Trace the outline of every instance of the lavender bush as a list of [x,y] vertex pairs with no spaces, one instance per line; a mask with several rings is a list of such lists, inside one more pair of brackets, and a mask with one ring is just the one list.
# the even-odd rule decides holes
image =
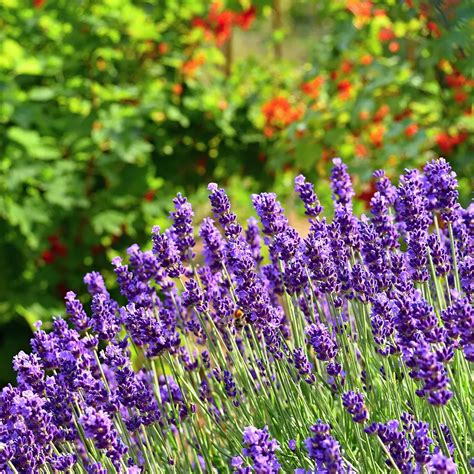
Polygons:
[[[352,211],[353,190],[347,169],[340,159],[335,159],[331,180],[335,212],[331,223],[321,216],[323,210],[312,186],[302,175],[295,179],[295,189],[305,207],[311,228],[305,237],[291,227],[274,193],[251,196],[261,224],[250,218],[246,230],[241,226],[223,189],[209,184],[209,196],[215,219],[205,219],[196,233],[192,223],[193,209],[185,197],[177,195],[170,229],[153,228],[152,251],[142,251],[136,244],[129,248],[127,263],[116,257],[113,262],[122,301],[113,300],[100,273],[92,272],[83,279],[92,298],[88,313],[72,291],[66,295],[66,319],[56,318],[49,334],[38,327],[31,344],[32,354],[18,353],[13,362],[17,375],[17,387],[6,386],[0,394],[0,470],[5,473],[104,472],[369,473],[392,471],[399,473],[468,473],[472,465],[473,380],[470,365],[474,360],[473,206],[464,210],[458,205],[457,180],[444,158],[427,163],[423,172],[407,169],[396,188],[381,171],[376,172],[377,190],[371,201],[371,215],[358,218]],[[202,245],[195,245],[198,232]]]

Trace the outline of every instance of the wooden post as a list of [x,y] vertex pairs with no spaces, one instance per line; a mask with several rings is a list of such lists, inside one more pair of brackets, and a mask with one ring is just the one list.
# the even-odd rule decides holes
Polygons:
[[226,77],[230,77],[233,60],[233,31],[231,31],[229,37],[225,43],[224,43],[223,47],[225,59],[225,73]]
[[[281,4],[281,0],[273,0],[273,8],[272,25],[273,33],[274,33],[282,28],[282,17]],[[283,57],[282,45],[282,41],[274,41],[274,48],[275,58],[279,60]]]

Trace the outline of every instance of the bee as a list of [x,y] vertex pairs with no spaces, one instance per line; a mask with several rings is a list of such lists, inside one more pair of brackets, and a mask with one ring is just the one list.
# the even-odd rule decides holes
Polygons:
[[246,319],[244,311],[239,308],[234,311],[233,316],[234,324],[237,329],[242,329],[246,324]]

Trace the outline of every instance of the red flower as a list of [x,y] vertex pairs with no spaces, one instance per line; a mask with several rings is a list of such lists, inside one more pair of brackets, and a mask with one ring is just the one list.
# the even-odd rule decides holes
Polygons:
[[366,110],[362,110],[359,114],[359,116],[360,120],[365,121],[369,119],[370,115],[368,111]]
[[244,30],[248,30],[255,19],[256,15],[256,10],[255,6],[251,6],[239,14],[236,14],[235,18],[235,22],[238,26]]
[[405,128],[404,132],[407,137],[410,138],[416,134],[418,132],[419,128],[417,124],[415,123],[411,123]]
[[313,99],[315,99],[319,96],[320,92],[320,88],[324,82],[324,78],[321,76],[316,76],[315,78],[309,81],[302,84],[301,86],[301,90],[307,95]]
[[400,47],[399,43],[396,41],[391,41],[389,44],[389,51],[393,53],[397,53],[395,52],[399,51]]
[[390,28],[385,27],[381,29],[378,36],[380,41],[382,42],[386,42],[391,40],[395,38],[395,35],[392,29]]
[[368,0],[348,0],[346,6],[347,10],[348,10],[354,15],[355,19],[355,25],[357,28],[361,28],[370,20],[372,12],[372,1]]
[[373,61],[373,59],[372,55],[368,54],[366,54],[361,57],[360,62],[362,65],[366,66],[370,65]]
[[465,102],[467,100],[468,96],[462,89],[457,89],[454,95],[456,102],[461,103]]
[[158,44],[158,51],[161,55],[165,55],[169,50],[169,46],[168,43],[164,42],[162,42]]
[[265,122],[264,133],[267,137],[271,137],[276,130],[282,130],[292,123],[300,119],[303,114],[303,109],[302,105],[296,106],[292,106],[286,98],[281,96],[277,96],[262,105],[262,112],[265,117]]
[[33,7],[37,9],[38,9],[42,8],[45,3],[46,0],[33,0]]
[[436,140],[437,144],[444,153],[448,154],[458,145],[464,141],[468,138],[468,134],[462,132],[456,135],[452,136],[445,132],[441,132],[437,135]]
[[341,65],[341,71],[345,74],[346,74],[350,73],[353,67],[353,65],[350,61],[346,60],[344,60]]
[[441,31],[436,23],[432,21],[431,21],[427,23],[427,27],[429,31],[433,34],[433,36],[437,38],[441,36]]
[[384,104],[375,112],[375,113],[373,117],[374,122],[378,122],[382,121],[385,117],[387,115],[390,113],[390,108],[388,105]]
[[344,100],[348,99],[350,97],[352,86],[351,82],[348,80],[342,80],[337,84],[337,88],[339,92],[339,97]]
[[182,67],[182,71],[183,75],[190,77],[194,76],[194,75],[197,70],[205,61],[204,55],[199,53],[196,57],[189,60],[184,63]]
[[192,26],[203,29],[207,39],[215,41],[219,46],[227,41],[231,35],[233,26],[236,25],[245,30],[249,28],[254,20],[256,15],[256,8],[252,6],[238,14],[231,10],[221,10],[222,6],[220,2],[212,2],[207,18],[197,17],[192,20]]
[[183,87],[182,84],[176,83],[172,85],[171,89],[174,95],[180,96],[181,95],[183,91]]
[[358,157],[367,157],[368,155],[368,151],[366,147],[361,143],[356,143],[355,148],[355,155]]
[[466,84],[466,77],[461,74],[458,72],[453,72],[455,73],[446,76],[446,82],[448,86],[454,88],[461,87]]
[[143,197],[145,201],[149,202],[153,201],[153,200],[155,196],[155,190],[149,189],[151,190],[146,191],[146,192]]
[[383,140],[385,132],[385,127],[382,125],[377,125],[376,127],[372,129],[369,135],[370,140],[372,143],[376,148],[380,148],[383,144]]
[[395,121],[400,121],[411,116],[411,110],[407,108],[400,113],[394,116]]
[[47,264],[51,264],[53,263],[55,259],[55,255],[54,254],[51,250],[47,249],[43,251],[41,257],[43,261]]

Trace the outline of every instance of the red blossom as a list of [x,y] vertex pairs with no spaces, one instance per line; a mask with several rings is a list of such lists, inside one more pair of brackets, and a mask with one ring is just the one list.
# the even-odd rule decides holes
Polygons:
[[255,6],[251,6],[239,14],[236,14],[235,18],[235,22],[238,26],[244,30],[248,30],[255,19],[256,15],[256,10]]
[[399,51],[400,47],[399,43],[396,41],[391,41],[389,44],[389,51],[393,53],[395,53]]
[[227,41],[231,35],[233,26],[237,26],[245,30],[249,29],[255,18],[256,14],[256,9],[253,5],[241,12],[237,13],[231,10],[222,10],[222,4],[219,2],[212,2],[207,18],[197,17],[192,20],[192,25],[196,28],[201,28],[204,32],[205,36],[208,40],[215,41],[219,46]]
[[385,132],[386,131],[384,126],[380,124],[374,127],[369,134],[369,138],[372,143],[376,148],[380,148],[383,144],[383,140]]
[[415,123],[411,123],[405,128],[404,132],[407,137],[410,138],[416,134],[418,132],[419,128],[417,124]]
[[152,202],[155,196],[155,190],[150,189],[144,194],[143,199],[148,202]]
[[390,108],[387,104],[383,104],[375,113],[373,117],[373,121],[375,122],[379,122],[383,120],[390,112]]
[[440,132],[436,137],[436,142],[439,147],[443,153],[448,154],[458,145],[465,141],[468,137],[468,134],[464,132],[459,133],[456,135],[451,136],[451,135],[445,132]]
[[33,2],[32,3],[34,8],[39,9],[43,7],[46,1],[47,0],[33,0]]
[[466,83],[466,77],[458,72],[454,72],[453,74],[447,75],[445,79],[448,86],[452,88],[456,88],[464,86]]
[[434,37],[440,37],[441,35],[441,31],[436,23],[432,21],[431,21],[427,23],[427,26],[428,30],[432,33]]
[[183,91],[183,87],[182,84],[176,83],[172,85],[171,89],[174,95],[180,96],[181,95]]
[[362,65],[366,66],[370,65],[373,61],[373,56],[369,54],[366,54],[361,57],[360,62]]
[[350,73],[353,67],[353,63],[347,60],[344,60],[341,65],[341,71],[345,74],[346,74]]
[[42,252],[41,257],[44,262],[49,265],[50,264],[51,264],[55,261],[55,257],[56,258],[54,254],[50,249],[47,249]]
[[309,81],[302,84],[301,86],[301,90],[307,95],[313,99],[315,99],[319,96],[321,87],[324,82],[324,78],[321,76],[316,76],[315,78]]
[[385,27],[381,29],[378,36],[380,41],[383,42],[387,42],[395,38],[395,35],[392,29],[390,28]]
[[468,95],[461,89],[457,89],[455,92],[454,97],[455,101],[459,103],[462,103],[466,101],[468,97]]
[[199,54],[185,62],[182,66],[182,74],[188,77],[192,77],[200,66],[205,63],[205,59],[203,54]]
[[271,137],[276,130],[282,130],[292,123],[300,119],[304,111],[302,105],[292,106],[288,100],[282,96],[277,96],[262,105],[262,112],[265,118],[265,122],[264,133],[267,137]]
[[346,79],[341,81],[337,84],[337,88],[339,92],[339,97],[344,100],[347,100],[350,96],[352,88],[352,85],[350,81]]

